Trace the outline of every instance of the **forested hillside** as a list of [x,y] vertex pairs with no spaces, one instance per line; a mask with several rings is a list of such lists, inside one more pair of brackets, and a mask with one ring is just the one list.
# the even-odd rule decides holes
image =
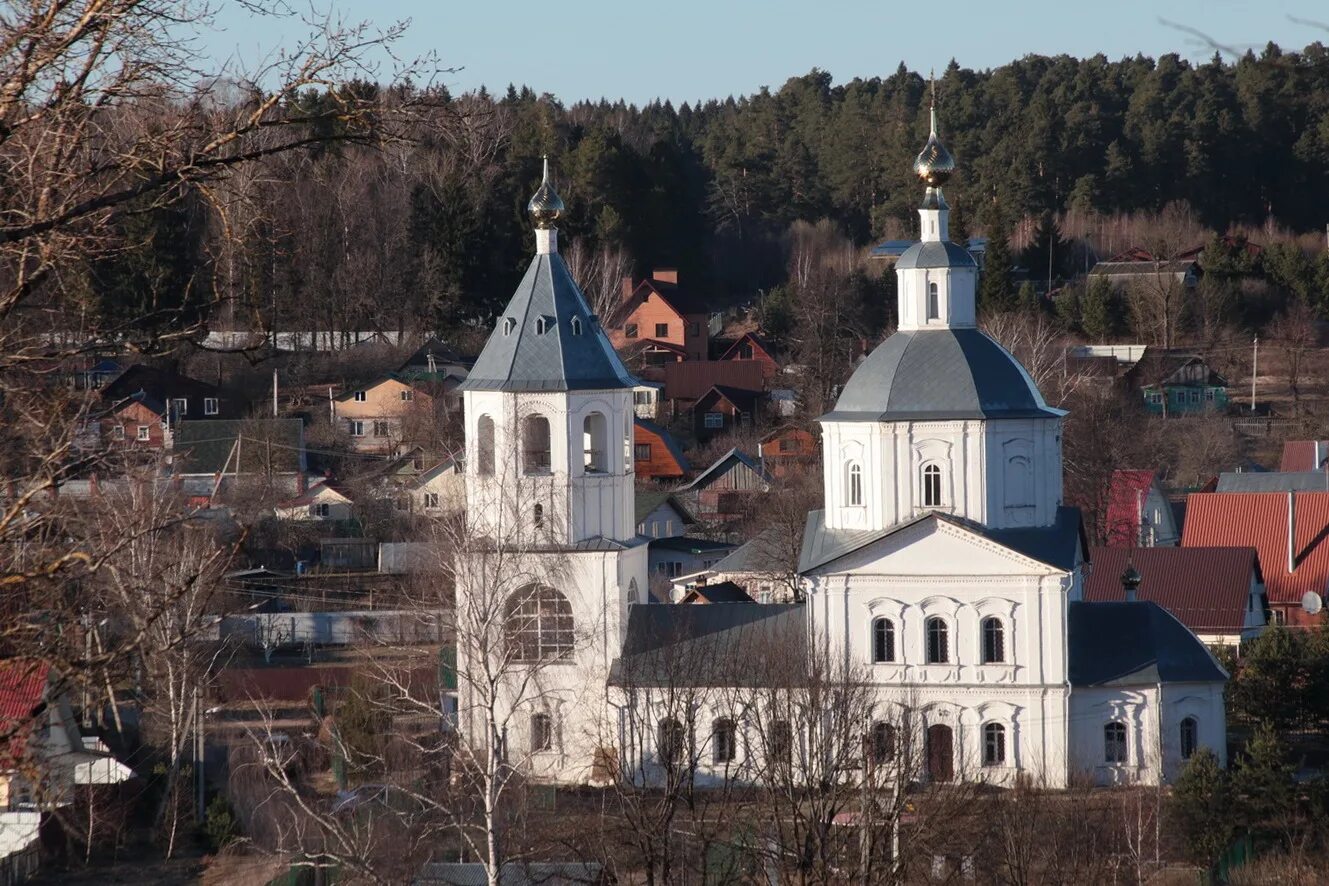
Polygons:
[[[505,95],[420,95],[407,86],[357,87],[382,104],[385,113],[409,103],[416,112],[400,138],[384,146],[330,145],[310,154],[288,153],[214,194],[191,189],[175,207],[121,217],[131,250],[97,261],[80,287],[61,281],[99,312],[117,316],[183,300],[211,307],[212,326],[437,329],[489,318],[514,285],[531,247],[523,206],[539,179],[540,154],[551,154],[561,194],[571,208],[562,240],[584,278],[600,274],[606,292],[621,269],[677,266],[686,282],[738,300],[785,281],[788,227],[795,221],[828,219],[855,244],[910,232],[919,189],[909,164],[927,135],[927,76],[901,68],[889,75],[834,85],[831,73],[814,70],[770,92],[691,105],[568,104],[525,88],[510,88]],[[1195,65],[1179,58],[1027,57],[991,71],[972,71],[953,63],[936,79],[940,125],[960,168],[946,192],[954,210],[953,235],[1007,229],[1051,211],[1091,219],[1188,203],[1194,220],[1213,230],[1264,225],[1294,232],[1323,230],[1329,198],[1329,52],[1318,42],[1297,53],[1278,49]],[[326,97],[310,94],[294,113],[318,108]],[[224,223],[238,239],[218,235]]]

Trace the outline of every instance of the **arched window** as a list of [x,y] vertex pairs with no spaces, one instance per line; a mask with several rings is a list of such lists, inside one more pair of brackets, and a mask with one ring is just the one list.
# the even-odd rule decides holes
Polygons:
[[573,317],[570,322],[571,334],[578,336],[582,334],[582,320],[578,317]]
[[792,759],[792,731],[790,723],[786,720],[775,720],[770,723],[769,730],[768,751],[770,763],[788,766]]
[[983,619],[981,623],[982,645],[982,664],[1001,663],[1005,661],[1004,646],[1004,628],[1000,619],[995,617],[988,617]]
[[726,718],[721,718],[713,722],[712,739],[713,762],[717,764],[733,762],[736,757],[736,728],[733,720]]
[[522,423],[523,464],[525,474],[531,474],[548,472],[551,466],[550,447],[550,425],[548,419],[541,415],[535,414],[526,416]]
[[542,504],[536,503],[533,507],[533,524],[536,529],[542,528],[544,524],[544,509]]
[[552,325],[550,318],[541,316],[536,319],[535,330],[537,335],[544,335]]
[[629,605],[640,603],[639,590],[636,580],[634,578],[630,580],[627,593],[627,602]]
[[683,726],[677,719],[668,718],[659,722],[657,734],[657,753],[660,761],[663,765],[671,767],[677,765],[681,760],[685,747],[685,731]]
[[503,319],[503,334],[506,336],[512,334],[516,327],[516,320],[509,317]]
[[1115,721],[1107,723],[1104,727],[1104,758],[1106,763],[1126,763],[1128,758],[1127,749],[1127,734],[1125,725]]
[[1021,454],[1008,459],[1006,464],[1005,489],[1007,504],[1012,507],[1027,507],[1034,505],[1033,484],[1033,475],[1029,459]]
[[554,737],[553,720],[548,713],[541,712],[531,715],[531,752],[549,751],[553,749]]
[[533,662],[565,659],[571,656],[574,647],[573,618],[570,604],[562,594],[551,588],[540,586],[531,586],[514,593],[508,601],[505,624],[505,639],[510,653],[517,662]]
[[870,763],[881,764],[894,759],[896,752],[896,729],[892,724],[885,722],[875,722],[871,728],[869,746]]
[[927,319],[932,320],[939,319],[939,303],[938,286],[936,282],[930,282],[928,285],[927,310]]
[[863,504],[862,467],[855,461],[850,461],[846,467],[846,484],[845,499],[847,504],[851,506],[859,506]]
[[927,663],[932,664],[949,662],[948,639],[948,628],[946,623],[941,617],[932,617],[927,619],[925,623]]
[[602,413],[592,412],[585,418],[583,428],[584,468],[587,473],[606,473],[608,469],[607,435],[608,431],[606,418]]
[[938,507],[942,505],[942,479],[941,468],[935,464],[929,464],[922,469],[922,481],[923,505],[927,507]]
[[494,474],[495,456],[495,428],[493,419],[487,415],[481,415],[477,422],[477,455],[476,470],[479,475],[488,476]]
[[872,662],[877,663],[886,663],[895,661],[895,636],[894,625],[890,619],[883,617],[873,619],[872,626]]
[[1001,766],[1006,764],[1006,731],[1004,725],[997,723],[988,723],[983,726],[983,766]]
[[1198,721],[1193,717],[1185,717],[1180,724],[1180,749],[1182,759],[1191,759],[1198,747]]

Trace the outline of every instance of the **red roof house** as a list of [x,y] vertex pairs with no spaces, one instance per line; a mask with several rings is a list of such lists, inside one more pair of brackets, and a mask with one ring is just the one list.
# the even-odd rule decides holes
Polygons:
[[724,350],[719,359],[723,361],[755,361],[761,365],[764,378],[768,380],[779,372],[779,366],[774,356],[771,346],[755,333],[747,331]]
[[1207,644],[1237,646],[1243,640],[1257,636],[1265,626],[1264,590],[1256,550],[1251,547],[1162,547],[1129,549],[1117,547],[1094,547],[1090,555],[1091,568],[1084,581],[1084,600],[1092,602],[1120,602],[1126,598],[1121,578],[1129,563],[1141,577],[1136,599],[1156,603],[1167,610]]
[[1268,601],[1276,623],[1300,626],[1319,625],[1325,616],[1311,613],[1302,608],[1303,598],[1309,591],[1324,596],[1329,579],[1329,492],[1302,492],[1298,493],[1196,493],[1189,496],[1182,540],[1182,547],[1253,547],[1257,550]]
[[608,325],[609,337],[615,348],[624,348],[646,339],[682,348],[688,360],[704,360],[708,356],[710,307],[703,298],[679,287],[677,270],[657,268],[650,277],[633,286],[630,279],[624,279],[625,300]]
[[1103,533],[1108,545],[1119,548],[1165,546],[1177,545],[1180,536],[1171,505],[1164,492],[1156,472],[1151,470],[1116,470],[1111,477]]
[[27,760],[30,754],[29,743],[36,723],[45,705],[51,670],[48,663],[33,659],[11,659],[0,662],[0,752],[0,771],[13,769]]
[[685,408],[695,402],[717,385],[748,391],[761,391],[765,387],[762,367],[758,361],[722,361],[690,360],[685,362],[666,364],[664,370],[665,398],[673,402],[675,410]]
[[1311,440],[1290,440],[1285,442],[1278,472],[1305,472],[1321,470],[1329,458],[1329,441]]

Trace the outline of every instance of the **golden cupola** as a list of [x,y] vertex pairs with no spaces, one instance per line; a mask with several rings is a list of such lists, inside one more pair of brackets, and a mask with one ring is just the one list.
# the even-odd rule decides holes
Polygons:
[[537,229],[544,230],[553,229],[557,220],[566,212],[565,205],[554,189],[550,180],[548,155],[543,158],[543,176],[541,184],[528,203],[527,210]]

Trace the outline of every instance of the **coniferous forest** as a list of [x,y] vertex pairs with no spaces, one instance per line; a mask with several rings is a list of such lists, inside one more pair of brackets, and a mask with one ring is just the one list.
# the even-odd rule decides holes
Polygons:
[[[132,248],[90,266],[86,284],[93,314],[141,314],[143,306],[190,298],[225,307],[211,312],[213,328],[448,329],[488,321],[521,274],[531,245],[523,206],[539,180],[541,154],[549,153],[569,214],[563,226],[564,247],[614,268],[678,267],[685,282],[733,302],[784,282],[790,223],[827,220],[857,247],[887,236],[912,236],[919,187],[909,165],[928,134],[928,78],[901,66],[889,75],[835,84],[831,73],[817,70],[752,95],[690,104],[569,103],[526,87],[510,87],[503,96],[352,85],[386,109],[409,102],[418,111],[398,140],[372,146],[339,144],[276,158],[263,176],[237,177],[223,196],[194,194],[167,208],[122,218]],[[954,238],[1003,230],[1036,241],[1035,220],[1050,213],[1082,220],[1175,210],[1216,233],[1238,226],[1291,234],[1323,231],[1329,202],[1329,52],[1319,42],[1294,53],[1270,44],[1261,53],[1194,64],[1174,55],[1120,59],[1030,56],[986,72],[951,64],[936,79],[940,127],[960,166],[948,188]],[[328,96],[310,92],[292,112],[317,112]],[[1132,245],[1087,237],[1096,257]],[[1064,249],[1059,259],[1082,265],[1086,256]],[[224,222],[232,239],[213,236]]]

